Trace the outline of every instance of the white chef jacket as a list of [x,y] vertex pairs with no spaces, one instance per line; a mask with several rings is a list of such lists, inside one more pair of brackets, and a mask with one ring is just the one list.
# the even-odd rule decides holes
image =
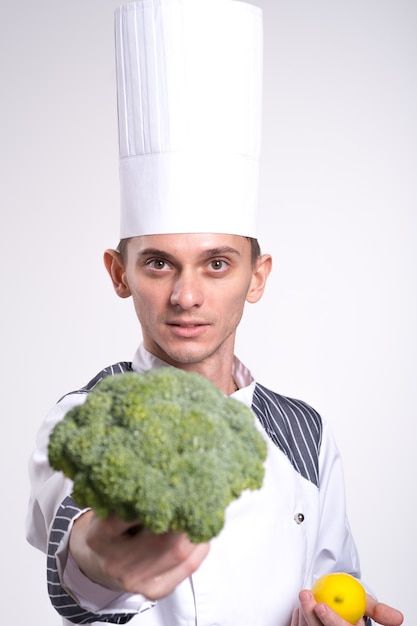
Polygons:
[[[316,578],[331,571],[344,571],[360,577],[359,560],[346,515],[343,471],[340,457],[328,424],[320,417],[321,428],[318,461],[318,484],[306,477],[294,461],[278,447],[259,420],[254,420],[267,444],[268,452],[265,464],[265,479],[261,489],[245,492],[227,507],[224,527],[218,536],[212,539],[210,552],[197,571],[183,582],[166,598],[153,603],[140,595],[115,593],[92,582],[83,575],[68,554],[68,539],[71,523],[60,538],[58,548],[53,557],[62,587],[70,602],[80,604],[80,612],[85,611],[115,620],[114,616],[132,614],[132,619],[127,623],[137,626],[283,626],[290,624],[292,611],[298,603],[298,594],[301,589],[310,587]],[[27,538],[30,543],[46,553],[53,539],[51,532],[60,504],[71,494],[72,482],[50,468],[47,458],[47,444],[51,430],[70,408],[85,401],[88,392],[82,390],[62,398],[48,415],[38,434],[37,446],[30,460],[29,471],[32,488],[27,518]],[[249,371],[235,358],[232,373],[240,388],[233,396],[248,406],[252,405],[255,383]],[[167,365],[140,346],[132,363],[132,370],[141,371]],[[71,622],[63,617],[63,625],[69,626]],[[103,622],[93,620],[85,623],[99,624]]]

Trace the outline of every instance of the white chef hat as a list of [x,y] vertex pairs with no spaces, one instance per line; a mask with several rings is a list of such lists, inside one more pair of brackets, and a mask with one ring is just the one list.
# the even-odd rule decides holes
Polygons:
[[121,199],[121,238],[147,234],[206,232],[235,234],[256,237],[262,94],[262,12],[258,7],[234,0],[139,0],[118,8],[115,13],[115,27]]

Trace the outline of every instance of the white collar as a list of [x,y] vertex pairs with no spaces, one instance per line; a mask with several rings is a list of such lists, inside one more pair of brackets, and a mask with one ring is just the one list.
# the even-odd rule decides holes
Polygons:
[[[232,395],[249,406],[251,405],[253,390],[255,385],[255,381],[248,368],[234,355],[232,370],[232,375],[238,386],[239,390]],[[141,372],[156,368],[169,366],[166,362],[146,350],[142,342],[134,355],[132,363],[132,367],[134,371]]]

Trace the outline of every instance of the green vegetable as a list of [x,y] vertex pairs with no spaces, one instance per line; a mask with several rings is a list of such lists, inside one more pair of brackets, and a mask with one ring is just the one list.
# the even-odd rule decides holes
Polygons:
[[262,486],[267,446],[256,428],[251,410],[237,400],[227,397],[212,383],[202,376],[168,366],[142,373],[130,372],[107,377],[90,392],[85,403],[70,410],[55,427],[50,437],[48,452],[50,465],[74,481],[73,497],[80,506],[93,508],[99,517],[106,517],[113,513],[126,521],[139,520],[141,525],[156,533],[163,533],[169,530],[187,532],[193,543],[207,541],[218,534],[223,527],[226,506],[246,489],[256,490]]

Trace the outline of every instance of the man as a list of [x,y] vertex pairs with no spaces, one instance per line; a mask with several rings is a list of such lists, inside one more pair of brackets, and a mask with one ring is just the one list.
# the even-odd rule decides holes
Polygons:
[[[261,44],[261,14],[254,6],[229,0],[145,0],[125,6],[116,12],[116,42],[122,207],[120,249],[105,251],[104,261],[116,292],[122,299],[131,296],[144,338],[131,363],[121,362],[100,372],[86,387],[61,399],[41,428],[37,448],[31,459],[32,492],[28,518],[28,540],[48,554],[48,588],[52,602],[67,624],[111,622],[155,626],[226,624],[244,626],[347,626],[326,605],[316,603],[308,589],[317,577],[331,571],[345,571],[360,576],[358,557],[346,518],[340,457],[326,422],[307,404],[281,396],[259,385],[234,354],[235,336],[246,302],[256,303],[262,296],[272,263],[270,255],[259,253],[255,224],[260,130]],[[268,447],[263,489],[245,493],[227,508],[224,530],[208,544],[192,544],[185,534],[154,535],[114,517],[99,521],[92,510],[81,510],[71,497],[72,482],[52,470],[47,461],[47,441],[54,424],[73,406],[84,402],[89,392],[105,376],[130,370],[139,371],[169,366],[203,374],[223,391],[250,406]],[[368,597],[367,614],[386,626],[402,624],[402,615]]]

